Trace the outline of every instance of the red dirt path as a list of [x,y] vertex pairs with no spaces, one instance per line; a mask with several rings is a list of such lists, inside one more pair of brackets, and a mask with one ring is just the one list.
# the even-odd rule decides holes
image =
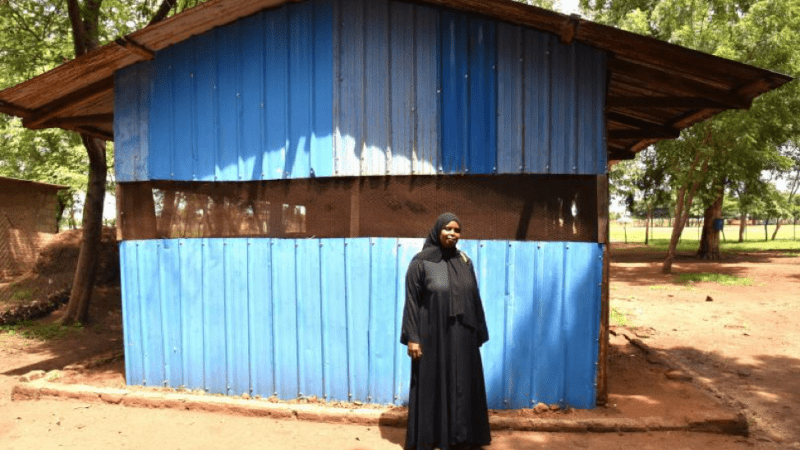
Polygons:
[[[616,245],[612,264],[611,306],[626,316],[627,326],[615,328],[610,363],[610,406],[594,412],[547,413],[549,417],[578,418],[588,413],[608,417],[643,417],[658,411],[664,416],[682,418],[719,408],[701,386],[708,386],[733,408],[744,411],[750,423],[752,434],[749,438],[701,433],[669,432],[592,434],[576,433],[494,432],[494,443],[486,450],[556,448],[628,449],[689,449],[800,448],[800,394],[796,385],[800,369],[800,324],[795,319],[800,311],[800,258],[785,256],[785,252],[728,255],[720,262],[701,262],[685,256],[676,260],[674,272],[719,272],[752,278],[752,286],[725,287],[711,282],[687,286],[673,283],[675,277],[660,274],[660,255],[623,249]],[[60,382],[119,387],[124,385],[119,289],[111,287],[97,289],[92,309],[93,322],[57,341],[37,342],[0,332],[0,447],[9,449],[50,448],[151,448],[160,450],[181,448],[370,449],[401,449],[405,430],[387,427],[313,423],[290,420],[262,419],[166,409],[145,409],[57,400],[11,402],[9,392],[19,376],[34,369],[61,370]],[[669,368],[651,361],[622,337],[637,338],[663,356],[683,365],[699,378],[691,382],[670,380],[665,375]],[[54,320],[58,313],[42,320]]]

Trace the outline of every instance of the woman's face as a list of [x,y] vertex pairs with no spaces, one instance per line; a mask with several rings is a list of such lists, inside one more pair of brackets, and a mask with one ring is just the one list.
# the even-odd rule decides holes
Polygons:
[[439,240],[442,247],[445,248],[451,248],[455,247],[460,237],[460,225],[455,221],[451,221],[444,226],[440,232]]

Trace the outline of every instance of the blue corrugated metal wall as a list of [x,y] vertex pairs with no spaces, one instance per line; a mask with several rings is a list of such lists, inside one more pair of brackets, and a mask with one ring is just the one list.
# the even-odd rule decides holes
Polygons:
[[[212,393],[276,396],[286,399],[313,395],[328,399],[401,404],[407,402],[410,362],[398,338],[404,298],[404,278],[408,263],[421,246],[421,240],[380,238],[303,239],[235,238],[126,241],[121,243],[126,375],[127,383],[205,389]],[[594,406],[598,346],[602,245],[589,243],[494,241],[462,241],[461,246],[474,260],[487,318],[490,340],[482,349],[490,408],[525,408],[541,401],[583,408]]]
[[155,60],[118,71],[116,80],[115,125],[118,181],[167,180],[231,181],[329,176],[394,175],[449,173],[529,173],[600,174],[606,172],[606,147],[604,137],[605,53],[581,44],[563,45],[553,35],[464,13],[388,0],[315,0],[268,10],[160,51]]

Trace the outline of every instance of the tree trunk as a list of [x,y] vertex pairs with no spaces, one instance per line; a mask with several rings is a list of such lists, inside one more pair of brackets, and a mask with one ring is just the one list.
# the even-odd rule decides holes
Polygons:
[[645,241],[644,243],[646,247],[647,246],[649,245],[649,235],[650,225],[652,218],[652,208],[648,208],[648,211],[646,219]]
[[771,240],[776,240],[776,236],[781,226],[781,221],[779,217],[776,221],[776,227],[772,235]]
[[765,242],[769,240],[768,237],[768,228],[769,218],[766,218],[764,222],[765,241]]
[[[675,219],[666,257],[662,267],[662,273],[666,274],[671,273],[671,267],[674,260],[678,242],[684,227],[689,216],[694,195],[699,185],[699,181],[688,182],[680,188],[677,197],[675,212]],[[704,173],[708,170],[708,158],[700,163],[700,153],[698,153],[689,172],[689,179],[693,179],[692,174],[698,165],[702,164],[700,171]],[[692,184],[691,189],[687,189],[690,183]]]
[[83,232],[78,260],[69,302],[65,313],[60,320],[61,324],[85,323],[88,318],[88,311],[94,284],[98,259],[97,256],[102,234],[102,224],[107,172],[106,159],[106,146],[104,141],[99,140],[82,135],[82,139],[89,157],[90,167],[88,184],[83,216]]
[[719,232],[714,227],[715,220],[721,218],[721,214],[724,194],[724,185],[719,188],[717,198],[706,209],[704,214],[702,234],[700,241],[700,246],[697,253],[697,257],[701,259],[710,259],[715,260],[720,258],[719,241]]
[[740,216],[739,237],[738,242],[744,242],[744,234],[746,227],[746,222],[747,214],[743,212]]

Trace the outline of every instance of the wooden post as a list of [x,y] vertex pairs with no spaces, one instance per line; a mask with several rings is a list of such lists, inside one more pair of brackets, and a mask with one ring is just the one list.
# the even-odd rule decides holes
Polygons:
[[[128,183],[122,188],[119,184],[117,188],[118,204],[123,206],[118,209],[118,236],[127,239],[154,239],[158,237],[154,200],[150,183]],[[119,230],[121,227],[121,236]]]
[[604,244],[603,250],[601,296],[600,327],[598,339],[599,343],[597,374],[597,381],[596,402],[598,406],[605,406],[608,401],[608,369],[609,343],[609,318],[610,314],[609,279],[610,266],[609,229],[609,208],[608,175],[599,175],[597,179],[598,240],[599,244]]

